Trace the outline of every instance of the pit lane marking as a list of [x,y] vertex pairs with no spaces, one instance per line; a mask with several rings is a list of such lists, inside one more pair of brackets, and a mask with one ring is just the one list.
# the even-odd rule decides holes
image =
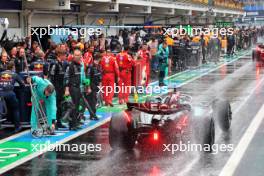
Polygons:
[[261,108],[250,124],[240,141],[229,159],[227,162],[219,175],[220,176],[230,176],[234,175],[235,171],[238,166],[248,147],[260,125],[264,118],[264,103]]
[[[103,120],[98,122],[92,126],[90,126],[75,133],[74,134],[67,137],[58,141],[55,146],[57,146],[61,144],[65,143],[78,137],[100,126],[110,121],[111,117],[110,115]],[[44,153],[47,153],[44,151],[40,151],[31,154],[27,156],[22,158],[23,159],[17,160],[17,161],[2,168],[0,168],[0,174],[2,174],[30,160]]]
[[0,139],[0,144],[1,144],[8,141],[12,140],[25,134],[31,131],[29,130],[25,130],[25,131],[18,133],[14,135],[8,137],[1,140]]
[[[211,72],[215,71],[219,69],[224,66],[234,62],[246,56],[249,52],[248,50],[247,52],[246,52],[240,56],[238,56],[234,59],[230,61],[226,62],[223,63],[219,65],[212,69],[210,69],[206,72],[202,74],[180,84],[179,87],[183,87],[182,86],[187,84],[204,76]],[[177,74],[173,74],[175,75],[168,76],[168,77],[164,79],[167,80],[169,81],[170,78],[177,76]],[[150,83],[150,85],[156,84],[159,82],[157,81]],[[190,71],[189,69],[185,71],[184,72]],[[181,73],[177,73],[179,74],[183,73],[182,71]],[[204,68],[199,68],[202,69]]]
[[260,86],[264,81],[264,76],[251,91],[249,95],[245,98],[243,102],[241,103],[240,104],[233,113],[234,115],[238,113],[239,111],[246,103],[254,93]]

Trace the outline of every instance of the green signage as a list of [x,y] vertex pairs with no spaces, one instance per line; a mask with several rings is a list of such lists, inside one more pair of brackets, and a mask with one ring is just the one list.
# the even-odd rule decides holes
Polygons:
[[221,28],[227,27],[231,27],[235,25],[234,24],[233,22],[227,22],[219,21],[215,23],[215,26]]

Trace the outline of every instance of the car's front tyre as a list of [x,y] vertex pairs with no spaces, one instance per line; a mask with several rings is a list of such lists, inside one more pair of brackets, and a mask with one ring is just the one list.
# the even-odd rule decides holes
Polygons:
[[231,106],[228,100],[216,100],[214,103],[214,115],[218,122],[221,129],[226,132],[227,131],[229,130],[231,126],[232,116]]

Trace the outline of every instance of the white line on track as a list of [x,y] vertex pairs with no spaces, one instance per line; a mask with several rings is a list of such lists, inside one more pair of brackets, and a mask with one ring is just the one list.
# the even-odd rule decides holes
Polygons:
[[[196,163],[200,161],[200,156],[195,156],[191,162],[185,167],[180,171],[182,172],[177,173],[177,175],[182,176],[188,175],[188,174],[191,170],[196,164]],[[219,66],[212,70],[208,71],[208,73],[205,73],[188,81],[184,83],[180,84],[180,86],[182,86],[199,78],[222,67],[223,66],[238,60],[239,59],[234,59],[236,60],[233,60],[229,62],[223,64]],[[238,111],[247,101],[251,96],[264,80],[264,77],[253,90],[246,98],[242,104],[240,104],[240,105],[236,110],[237,113]],[[247,53],[243,55],[238,58],[241,58],[248,54]]]
[[208,74],[209,73],[219,69],[220,68],[224,66],[230,64],[228,63],[232,63],[238,60],[248,54],[246,53],[242,55],[238,57],[238,58],[228,62],[226,62],[218,66],[213,69],[211,69],[208,71],[202,74],[187,81],[179,85],[179,87],[183,87],[182,86],[194,81],[195,80],[196,80]]
[[241,139],[231,156],[227,162],[219,175],[220,176],[232,176],[235,172],[235,171],[239,164],[243,156],[255,134],[261,123],[264,118],[264,106],[263,104],[260,110],[259,110],[257,114],[252,121]]
[[[239,111],[245,104],[254,93],[264,81],[264,76],[259,83],[254,87],[250,93],[244,100],[236,109],[233,114],[235,114],[239,112]],[[186,167],[180,172],[177,174],[180,176],[188,175],[188,173],[196,163],[200,161],[198,156],[194,158],[193,161],[188,164],[187,167]],[[231,171],[224,171],[225,173],[218,175],[221,176],[232,176],[232,174],[226,174],[230,172]],[[231,164],[229,164],[227,162],[225,167],[228,167],[228,169],[230,169],[229,167],[231,166],[227,166]],[[244,146],[246,151],[246,147],[243,141],[243,144],[241,144],[244,149]],[[237,161],[241,161],[240,160],[244,154],[245,150],[241,156],[241,158]],[[261,120],[258,125],[260,125],[261,121],[263,120]],[[236,166],[236,168],[239,163],[239,162],[238,162]],[[260,113],[264,114],[264,112],[262,112]],[[262,119],[263,119],[264,115],[263,115]],[[252,126],[256,126],[255,124]],[[221,173],[222,173],[224,169],[223,169]],[[245,135],[247,133],[246,131]],[[254,136],[255,132],[253,135]],[[241,137],[241,139],[240,142],[242,139]],[[264,104],[263,107],[264,108]],[[262,110],[264,111],[264,109]],[[248,140],[247,138],[246,140]],[[234,169],[235,171],[235,168]]]
[[[177,175],[181,176],[188,175],[188,173],[193,167],[196,163],[200,161],[199,158],[199,156],[196,156],[182,171],[177,174]],[[236,109],[234,113],[235,115],[238,112],[254,93],[259,86],[264,82],[264,76],[259,83],[254,87],[250,93],[244,100]],[[233,61],[223,64],[226,65],[229,63],[235,62]],[[185,84],[188,84],[188,80],[186,83],[181,84],[181,86]],[[219,66],[216,70],[222,67],[223,65],[222,65],[220,66]],[[239,58],[243,57],[247,54],[240,56]],[[195,77],[194,80],[195,80],[199,78]],[[191,83],[193,80],[190,80]],[[210,72],[212,72],[211,70]],[[223,176],[225,176],[224,174]]]
[[[178,86],[182,86],[189,83],[190,82],[191,82],[205,75],[218,69],[222,67],[222,66],[229,65],[227,64],[232,63],[247,55],[248,55],[249,52],[246,52],[240,56],[237,56],[237,58],[227,62],[225,62],[218,66],[213,69],[211,69],[203,74],[198,76],[199,77],[194,77],[193,79],[189,80],[188,81],[181,84]],[[171,75],[165,78],[164,80],[167,80],[171,78],[182,74],[186,72],[191,71],[189,68],[188,70],[182,71],[184,72],[177,73],[173,75]],[[152,85],[158,83],[158,81],[155,81],[151,83],[149,84]],[[203,69],[201,66],[199,69]]]
[[240,104],[233,113],[234,114],[238,113],[239,111],[245,104],[254,93],[260,86],[264,81],[264,75],[263,77],[251,91],[249,95],[244,99],[242,103],[240,103]]
[[3,143],[11,140],[21,136],[31,131],[29,130],[25,130],[25,131],[18,133],[9,137],[5,138],[1,140],[0,139],[0,144],[2,144]]
[[193,167],[193,165],[194,167],[196,163],[200,161],[200,155],[198,154],[196,154],[194,159],[189,163],[188,164],[185,168],[184,166],[184,170],[183,168],[181,171],[177,173],[178,176],[182,176],[189,175],[188,173],[190,172]]

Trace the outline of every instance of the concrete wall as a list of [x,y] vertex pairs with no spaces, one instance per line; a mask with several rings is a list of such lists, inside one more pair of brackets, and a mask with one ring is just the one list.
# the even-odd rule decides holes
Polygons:
[[58,25],[62,25],[62,15],[46,14],[34,14],[32,17],[32,27],[43,27],[49,25],[53,26]]

